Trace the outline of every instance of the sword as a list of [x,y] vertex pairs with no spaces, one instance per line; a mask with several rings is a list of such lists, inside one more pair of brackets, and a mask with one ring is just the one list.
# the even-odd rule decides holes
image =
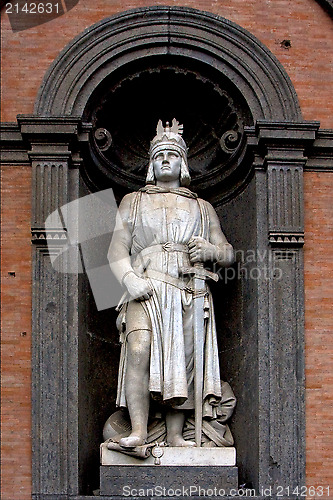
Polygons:
[[195,440],[197,448],[201,446],[202,423],[203,407],[203,386],[204,364],[205,321],[205,302],[206,290],[205,281],[209,278],[218,281],[218,275],[205,269],[202,263],[198,262],[192,267],[187,267],[182,269],[182,274],[192,276],[194,284],[194,310],[193,317],[194,339],[194,370],[195,416]]

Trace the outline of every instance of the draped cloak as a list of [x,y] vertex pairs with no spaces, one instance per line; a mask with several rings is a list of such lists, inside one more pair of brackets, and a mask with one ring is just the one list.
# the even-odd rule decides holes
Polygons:
[[[193,236],[201,236],[209,241],[209,221],[206,203],[185,187],[168,190],[154,186],[147,186],[137,192],[132,202],[128,224],[132,237],[131,258],[134,271],[150,280],[152,296],[141,303],[150,321],[152,331],[150,355],[149,382],[149,390],[153,397],[180,409],[194,409],[194,368],[193,309],[195,300],[193,296],[193,279],[181,275],[182,268],[191,266],[187,245]],[[221,398],[221,385],[216,330],[212,298],[207,284],[206,303],[207,307],[204,331],[203,417],[214,418],[218,402]],[[121,335],[122,347],[118,379],[117,406],[127,407],[125,391],[125,379],[127,367],[127,335],[130,333],[127,328]],[[126,324],[126,305],[123,309],[123,323]]]

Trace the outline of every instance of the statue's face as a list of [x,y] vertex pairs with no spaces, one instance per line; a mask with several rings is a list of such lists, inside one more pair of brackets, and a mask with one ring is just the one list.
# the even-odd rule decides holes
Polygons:
[[177,151],[172,149],[168,146],[156,152],[153,158],[153,165],[155,177],[157,181],[164,181],[168,182],[180,179],[181,162],[182,160],[180,155]]

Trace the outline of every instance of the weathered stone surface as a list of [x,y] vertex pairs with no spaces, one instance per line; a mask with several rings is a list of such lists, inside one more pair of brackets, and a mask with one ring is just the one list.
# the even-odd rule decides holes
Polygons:
[[[157,492],[161,492],[163,496],[168,496],[167,494],[163,495],[163,490],[187,489],[188,493],[192,486],[192,495],[199,494],[199,488],[207,490],[224,490],[229,493],[231,489],[238,489],[238,480],[237,467],[177,467],[151,466],[139,468],[135,466],[118,467],[116,466],[102,466],[100,480],[100,495],[124,496],[129,491],[134,489],[137,491],[141,489],[147,491],[147,489],[153,490],[158,487]],[[152,493],[147,492],[149,497]]]
[[[163,454],[160,460],[160,465],[168,466],[236,466],[236,449],[232,447],[196,448],[188,448],[164,447]],[[109,450],[106,443],[101,444],[101,466],[122,465],[150,466],[154,465],[155,459],[152,455],[145,460],[143,460],[120,453],[116,451]]]

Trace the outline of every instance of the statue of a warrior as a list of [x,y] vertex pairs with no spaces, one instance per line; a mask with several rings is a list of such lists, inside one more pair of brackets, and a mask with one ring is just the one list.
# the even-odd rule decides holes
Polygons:
[[[121,202],[115,232],[109,249],[109,259],[112,271],[128,292],[128,299],[121,308],[119,320],[122,348],[118,382],[117,405],[128,409],[131,428],[130,434],[120,439],[120,447],[130,449],[144,444],[147,439],[148,416],[154,411],[163,416],[166,429],[166,439],[169,446],[194,446],[196,442],[185,438],[184,428],[185,420],[196,410],[195,417],[196,435],[203,435],[206,427],[203,422],[212,422],[222,416],[219,410],[222,397],[219,362],[213,304],[207,280],[217,277],[203,266],[209,261],[224,266],[232,265],[234,258],[233,249],[222,232],[217,214],[211,205],[189,190],[190,177],[187,161],[187,148],[182,136],[182,128],[174,118],[171,127],[167,121],[166,127],[159,121],[156,137],[152,140],[150,148],[150,160],[145,186],[137,192],[126,195]],[[201,436],[195,440],[201,446]]]

